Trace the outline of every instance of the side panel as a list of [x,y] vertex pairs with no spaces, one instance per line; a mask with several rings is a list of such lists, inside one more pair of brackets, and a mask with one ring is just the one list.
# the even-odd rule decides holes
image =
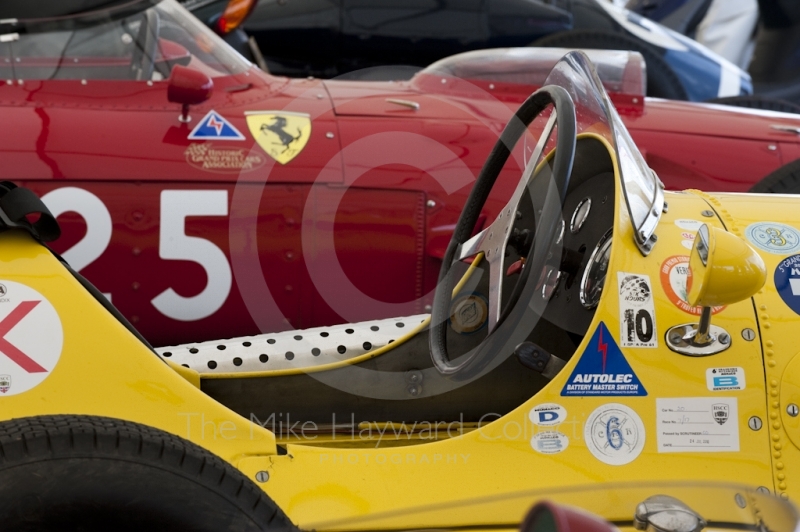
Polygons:
[[650,167],[661,177],[668,189],[677,190],[692,188],[703,190],[725,190],[733,192],[746,192],[756,183],[781,165],[781,154],[776,143],[758,140],[737,139],[676,133],[670,133],[642,130],[631,130],[632,136],[637,145],[641,146]]

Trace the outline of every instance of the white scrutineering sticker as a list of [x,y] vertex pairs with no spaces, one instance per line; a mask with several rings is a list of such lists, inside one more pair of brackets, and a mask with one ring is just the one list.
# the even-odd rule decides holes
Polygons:
[[681,235],[682,239],[680,244],[690,251],[693,247],[694,241],[697,231],[704,223],[700,221],[691,219],[678,219],[673,223],[682,230]]
[[674,222],[676,226],[685,231],[689,231],[694,233],[705,223],[698,220],[690,219],[676,219]]
[[599,407],[591,413],[584,427],[584,437],[589,451],[600,461],[610,465],[624,465],[630,463],[638,457],[643,449],[645,441],[645,431],[643,423],[637,413],[630,408],[622,404],[611,403]]
[[567,413],[566,409],[561,405],[553,403],[546,403],[535,406],[529,413],[529,419],[534,425],[541,426],[553,426],[562,423],[566,419]]
[[60,319],[53,305],[43,296],[31,287],[12,281],[0,280],[0,397],[16,395],[30,390],[45,380],[58,363],[63,347],[63,331]]
[[654,305],[652,291],[652,286],[648,275],[618,272],[619,289],[620,343],[621,347],[637,347],[658,348]]
[[530,442],[533,449],[543,454],[556,454],[564,451],[569,446],[569,439],[565,434],[552,430],[540,432],[533,436]]
[[739,452],[739,428],[737,399],[728,397],[711,398],[707,397],[699,398],[672,398],[656,400],[657,416],[657,429],[658,451],[663,453],[678,452]]
[[724,367],[720,368],[707,368],[706,375],[707,386],[710,391],[729,391],[744,390],[746,386],[745,375],[745,370],[741,367]]

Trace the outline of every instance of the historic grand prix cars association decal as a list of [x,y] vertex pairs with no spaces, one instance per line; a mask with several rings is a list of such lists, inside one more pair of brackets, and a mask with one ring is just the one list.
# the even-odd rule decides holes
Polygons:
[[227,120],[215,111],[210,110],[191,132],[187,139],[196,140],[231,140],[240,141],[245,140],[244,135],[240,132]]
[[309,139],[311,131],[311,120],[309,114],[283,111],[247,111],[245,114],[249,130],[260,147],[280,164],[286,164],[296,157],[305,147]]
[[37,291],[25,285],[12,281],[1,280],[0,285],[0,398],[24,393],[43,382],[58,363],[63,348],[63,330],[60,319],[53,305]]
[[625,358],[605,324],[600,322],[579,361],[561,392],[561,396],[646,396],[647,392]]
[[759,222],[749,225],[745,230],[745,234],[748,240],[760,250],[779,255],[787,255],[800,251],[800,232],[794,228],[790,226],[776,222]]
[[621,333],[620,342],[623,347],[636,347],[657,348],[658,344],[657,339],[654,302],[653,301],[652,286],[648,275],[618,272],[619,290],[619,306]]
[[625,465],[636,459],[644,448],[645,438],[645,430],[642,420],[636,412],[625,405],[612,403],[600,406],[591,413],[584,427],[584,435],[587,446],[592,455],[602,462],[611,465]]
[[[688,300],[688,292],[691,286],[689,275],[689,256],[683,255],[676,255],[667,258],[661,265],[660,276],[661,285],[668,299],[676,306],[685,312],[696,315],[700,315],[702,311],[702,307],[689,305]],[[712,309],[712,314],[716,314],[725,308],[725,306],[719,306]]]
[[775,286],[780,296],[786,305],[796,313],[800,315],[800,255],[793,255],[780,262],[776,268],[774,275],[774,280]]
[[266,164],[266,158],[260,154],[243,148],[219,147],[209,143],[191,143],[184,152],[187,161],[191,166],[205,171],[217,173],[239,173],[252,171]]

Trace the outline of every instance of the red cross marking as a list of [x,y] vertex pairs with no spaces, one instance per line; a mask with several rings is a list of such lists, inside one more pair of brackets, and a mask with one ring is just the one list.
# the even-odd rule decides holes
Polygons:
[[0,323],[0,353],[4,354],[23,369],[29,373],[38,373],[47,372],[47,370],[41,366],[4,338],[8,333],[38,305],[42,301],[23,301],[5,318]]

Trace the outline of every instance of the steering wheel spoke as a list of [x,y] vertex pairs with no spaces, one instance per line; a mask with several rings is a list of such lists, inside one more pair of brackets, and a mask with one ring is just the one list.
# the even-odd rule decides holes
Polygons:
[[503,283],[505,272],[502,257],[497,263],[490,265],[489,277],[488,318],[488,333],[491,334],[499,323],[502,311],[502,301]]
[[[433,364],[442,375],[457,379],[469,379],[475,377],[502,352],[509,351],[498,346],[511,338],[517,322],[527,307],[519,293],[529,291],[525,282],[530,277],[524,273],[519,279],[509,301],[504,305],[503,296],[506,273],[506,253],[524,196],[537,172],[545,179],[550,178],[543,170],[551,168],[556,188],[556,197],[565,197],[575,153],[576,120],[574,105],[567,91],[557,86],[547,86],[540,89],[526,100],[506,127],[484,166],[454,231],[453,238],[444,258],[434,298],[429,340]],[[446,330],[448,320],[452,288],[449,273],[452,265],[482,252],[489,267],[488,322],[488,335],[478,347],[454,360],[447,353]],[[550,107],[551,112],[511,198],[490,225],[475,235],[471,235],[479,214],[512,150],[534,119]],[[513,246],[524,262],[527,271],[538,271],[544,268],[549,248],[556,239],[561,225],[547,219],[541,226],[537,220],[536,245],[525,243],[521,252],[517,243]],[[543,154],[555,131],[557,138],[557,148],[547,166],[542,164]],[[553,218],[552,209],[545,208],[540,216]]]

